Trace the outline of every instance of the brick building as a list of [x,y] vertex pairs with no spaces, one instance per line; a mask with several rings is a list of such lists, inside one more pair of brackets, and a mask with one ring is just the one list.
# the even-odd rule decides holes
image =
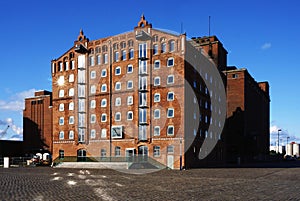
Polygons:
[[[53,159],[58,158],[76,157],[77,162],[91,159],[102,160],[136,156],[155,160],[171,168],[190,167],[200,165],[198,155],[207,155],[210,147],[204,149],[200,146],[205,142],[211,142],[210,146],[221,139],[222,119],[218,119],[216,113],[225,115],[225,106],[213,105],[214,99],[210,99],[210,94],[215,94],[215,99],[221,96],[213,91],[213,85],[223,87],[223,82],[217,69],[206,53],[198,48],[196,43],[187,39],[185,34],[177,34],[155,29],[142,17],[133,31],[105,38],[90,41],[84,34],[82,30],[71,48],[58,58],[52,61],[53,105]],[[211,124],[218,124],[217,129],[213,131],[209,129]],[[204,67],[211,73],[200,72]]]
[[52,93],[48,91],[42,90],[44,91],[39,91],[35,92],[34,97],[28,98],[25,99],[25,108],[23,112],[23,145],[24,153],[29,154],[34,154],[38,151],[52,152]]

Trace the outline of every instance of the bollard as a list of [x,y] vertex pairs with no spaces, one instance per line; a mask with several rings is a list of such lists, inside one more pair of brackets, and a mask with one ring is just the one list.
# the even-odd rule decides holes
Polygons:
[[9,168],[9,157],[4,157],[4,168]]

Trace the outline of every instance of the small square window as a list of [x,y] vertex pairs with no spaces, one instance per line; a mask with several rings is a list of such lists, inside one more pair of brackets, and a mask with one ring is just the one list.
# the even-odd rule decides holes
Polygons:
[[121,113],[119,112],[118,111],[115,115],[115,121],[121,121]]
[[107,85],[106,84],[102,84],[101,88],[101,92],[106,92],[107,90]]
[[167,97],[167,101],[173,101],[174,99],[174,92],[168,92]]
[[160,94],[159,93],[155,93],[154,96],[154,102],[160,102]]
[[116,67],[115,70],[115,75],[120,75],[121,73],[121,67]]
[[160,60],[155,60],[154,65],[154,69],[159,69],[160,67]]
[[90,136],[93,140],[96,136],[96,131],[97,130],[93,129],[90,131]]
[[131,80],[127,82],[127,89],[132,89],[133,87],[133,81]]
[[102,99],[101,102],[101,107],[106,107],[107,105],[107,99]]
[[174,75],[169,75],[167,78],[167,84],[173,84],[174,82]]
[[127,120],[133,120],[133,112],[132,111],[128,111],[127,116]]
[[132,65],[128,65],[127,68],[127,73],[132,73],[133,71],[133,66]]
[[107,120],[107,113],[106,115],[105,113],[101,115],[101,122],[106,122]]
[[90,76],[91,79],[95,79],[96,77],[96,71],[91,71]]
[[170,145],[168,146],[167,147],[167,153],[169,154],[173,154],[174,152],[174,146]]
[[171,126],[171,125],[167,127],[167,135],[174,135],[174,126]]
[[133,96],[128,96],[127,99],[127,105],[133,105]]
[[59,139],[62,140],[64,139],[64,131],[60,131],[59,134]]
[[160,77],[155,77],[154,80],[154,86],[159,86],[160,84]]
[[167,117],[169,118],[173,118],[174,116],[174,109],[172,108],[168,108],[167,111]]
[[119,97],[117,98],[116,98],[115,102],[115,106],[121,106],[121,98]]
[[115,86],[115,90],[121,90],[121,83],[120,82],[116,82]]
[[159,119],[160,117],[160,110],[159,109],[155,109],[154,112],[154,119]]
[[59,125],[64,125],[64,117],[60,117],[59,120]]
[[101,73],[101,77],[106,77],[107,75],[107,70],[106,69],[102,69]]
[[154,136],[160,136],[160,127],[159,126],[155,126],[154,129]]
[[167,66],[170,67],[174,66],[174,58],[168,58],[167,62]]
[[123,135],[122,130],[122,126],[112,126],[111,131],[111,137],[114,138],[122,138],[122,133]]

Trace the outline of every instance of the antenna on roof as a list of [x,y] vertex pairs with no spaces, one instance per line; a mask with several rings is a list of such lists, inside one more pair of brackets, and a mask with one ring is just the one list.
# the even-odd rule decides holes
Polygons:
[[210,22],[211,16],[209,16],[208,23],[208,35],[210,38]]

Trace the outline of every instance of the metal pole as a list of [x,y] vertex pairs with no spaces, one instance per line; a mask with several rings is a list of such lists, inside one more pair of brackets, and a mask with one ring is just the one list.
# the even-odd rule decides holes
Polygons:
[[278,129],[278,152],[277,152],[279,155],[279,133],[281,130],[282,129]]

